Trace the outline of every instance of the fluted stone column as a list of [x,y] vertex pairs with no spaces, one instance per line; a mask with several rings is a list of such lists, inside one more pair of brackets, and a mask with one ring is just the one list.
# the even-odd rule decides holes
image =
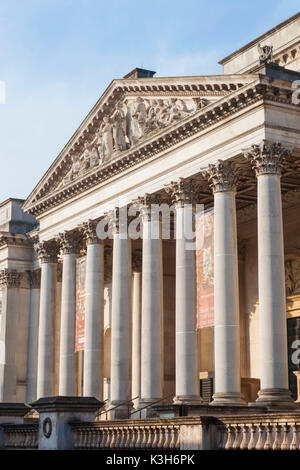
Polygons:
[[239,310],[238,265],[237,239],[235,190],[236,176],[234,165],[230,162],[219,161],[216,165],[209,165],[207,172],[214,195],[214,303],[215,307],[214,346],[215,379],[213,400],[212,405],[238,405],[245,404],[242,398],[241,391],[240,362],[240,343]]
[[76,319],[76,261],[78,250],[78,234],[74,232],[65,232],[59,235],[58,239],[61,248],[63,261],[62,282],[61,307],[60,347],[59,385],[59,395],[66,396],[77,396],[77,374],[75,349]]
[[191,234],[195,229],[194,212],[193,201],[194,203],[195,190],[193,182],[181,179],[166,188],[171,194],[176,210],[176,344],[176,385],[174,402],[179,404],[182,403],[201,403],[200,392],[200,386],[198,372],[198,356],[196,322],[197,322],[196,313],[196,257],[195,248],[191,246],[194,240],[191,239]]
[[262,141],[261,145],[255,145],[244,151],[245,156],[250,159],[256,173],[257,179],[258,238],[258,264],[259,298],[260,355],[261,388],[258,395],[257,404],[262,405],[266,404],[291,405],[292,400],[288,385],[287,327],[286,322],[286,302],[284,256],[283,227],[282,215],[281,186],[280,179],[283,160],[290,154],[290,150],[277,143]]
[[40,301],[39,324],[38,349],[37,393],[37,398],[52,396],[54,389],[54,346],[53,329],[56,304],[57,259],[57,244],[53,241],[45,241],[37,244],[36,248],[41,264],[41,278]]
[[128,409],[132,407],[132,403],[123,403],[129,401],[131,397],[130,384],[130,352],[131,348],[130,333],[131,303],[131,245],[130,240],[127,236],[127,228],[119,218],[118,210],[110,215],[113,234],[113,261],[112,284],[112,302],[111,325],[111,374],[110,405],[119,407],[111,412],[112,417],[124,417],[128,416]]
[[17,398],[16,393],[17,367],[17,358],[16,335],[18,324],[18,318],[20,306],[19,299],[19,289],[22,276],[22,273],[11,269],[4,269],[0,271],[0,288],[2,291],[2,310],[1,317],[0,340],[0,402],[15,402]]
[[142,284],[141,250],[135,250],[133,254],[132,269],[132,275],[133,279],[132,286],[132,398],[139,397],[133,400],[135,409],[137,407],[140,399],[141,387],[141,304],[142,294],[141,290]]
[[160,400],[163,396],[163,290],[162,253],[161,224],[159,218],[151,214],[151,204],[156,201],[152,199],[148,194],[140,199],[143,224],[143,244],[142,267],[142,320],[141,343],[141,399],[139,404],[139,408]]
[[38,352],[38,342],[39,320],[40,294],[40,289],[41,273],[39,269],[34,271],[29,271],[28,273],[30,285],[30,306],[29,319],[28,344],[27,367],[27,384],[26,399],[27,403],[31,403],[36,399],[37,389],[37,374]]
[[86,269],[86,286],[85,309],[85,335],[83,379],[83,392],[84,396],[93,396],[101,400],[103,399],[103,335],[104,321],[103,317],[104,313],[104,246],[103,241],[98,238],[96,234],[96,223],[90,220],[84,227],[84,232],[86,239],[87,248]]

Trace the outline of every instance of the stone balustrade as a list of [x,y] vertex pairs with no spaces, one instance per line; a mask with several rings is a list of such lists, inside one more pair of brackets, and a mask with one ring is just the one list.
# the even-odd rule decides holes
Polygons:
[[268,418],[267,416],[255,417],[239,417],[238,419],[226,418],[222,418],[222,423],[217,425],[217,448],[228,450],[300,450],[300,415],[296,416],[286,416]]
[[38,423],[36,424],[19,424],[21,425],[8,424],[3,426],[4,430],[4,448],[7,450],[25,449],[27,450],[34,449],[38,449],[38,441],[39,427]]
[[61,450],[65,449],[92,450],[161,450],[180,451],[195,450],[300,450],[300,410],[296,405],[294,409],[277,411],[266,408],[259,410],[253,407],[225,410],[221,407],[199,406],[202,416],[155,417],[144,419],[118,419],[107,421],[95,421],[97,410],[103,407],[103,403],[91,397],[50,397],[34,402],[34,408],[39,414],[39,418],[31,422],[20,421],[21,408],[14,411],[18,416],[3,416],[0,425],[0,448],[8,450],[20,449]]
[[143,425],[130,422],[127,424],[117,424],[111,423],[103,425],[99,423],[91,424],[73,424],[72,426],[74,433],[74,447],[77,449],[162,449],[169,450],[180,449],[180,427],[174,423],[167,422],[164,424],[150,423],[152,424]]

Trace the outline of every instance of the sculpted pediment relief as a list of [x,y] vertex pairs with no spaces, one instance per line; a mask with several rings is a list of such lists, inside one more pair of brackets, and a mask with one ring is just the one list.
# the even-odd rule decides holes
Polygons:
[[60,183],[59,187],[65,186],[95,168],[105,164],[115,158],[121,153],[136,145],[148,137],[194,113],[210,103],[206,98],[194,97],[186,99],[175,97],[146,99],[142,97],[130,97],[122,101],[118,101],[110,114],[104,115],[101,123],[92,141],[85,141],[82,153],[74,153],[71,157],[71,165],[69,170]]
[[[168,146],[170,146],[206,125],[210,124],[238,108],[238,101],[245,102],[245,95],[238,92],[242,87],[251,86],[259,78],[252,75],[180,77],[129,79],[114,80],[107,89],[67,143],[25,202],[23,209],[36,216],[44,212],[48,207],[59,204],[67,199],[104,180]],[[216,112],[209,108],[231,96],[228,103],[220,104]],[[254,89],[251,95],[254,99],[259,90]],[[248,96],[247,104],[251,101]]]

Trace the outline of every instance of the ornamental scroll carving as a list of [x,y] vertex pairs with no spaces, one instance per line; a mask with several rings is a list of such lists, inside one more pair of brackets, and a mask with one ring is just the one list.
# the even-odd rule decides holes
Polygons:
[[83,151],[80,153],[73,153],[71,157],[70,167],[61,184],[64,186],[72,182],[92,169],[108,162],[117,155],[122,152],[131,148],[147,137],[175,123],[196,112],[209,104],[207,99],[199,97],[192,98],[192,100],[187,101],[181,98],[173,97],[166,99],[147,99],[140,97],[132,99],[126,99],[124,102],[120,101],[116,103],[115,107],[110,114],[103,117],[102,122],[94,139],[90,142],[85,142]]

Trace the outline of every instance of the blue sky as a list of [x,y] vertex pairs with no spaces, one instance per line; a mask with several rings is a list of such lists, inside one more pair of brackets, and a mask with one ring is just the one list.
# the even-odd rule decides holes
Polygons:
[[37,0],[0,0],[0,79],[6,83],[6,104],[0,106],[0,156],[1,170],[0,201],[9,197],[26,198],[112,79],[120,78],[136,66],[156,70],[157,76],[221,74],[221,67],[217,63],[220,59],[299,11],[299,0],[260,1],[216,0],[209,2],[201,0]]

